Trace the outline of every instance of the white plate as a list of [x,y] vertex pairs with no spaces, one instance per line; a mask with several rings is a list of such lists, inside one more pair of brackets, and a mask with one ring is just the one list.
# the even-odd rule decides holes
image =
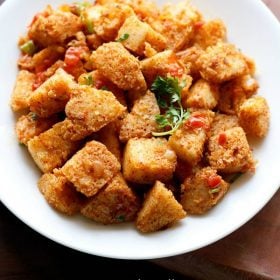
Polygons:
[[184,253],[200,248],[220,239],[237,229],[250,219],[264,206],[277,190],[280,183],[280,146],[279,142],[280,130],[280,95],[279,91],[280,69],[280,28],[278,22],[260,0],[197,0],[192,2],[209,18],[219,17],[224,20],[228,29],[228,39],[239,47],[245,53],[254,58],[257,64],[260,87],[259,93],[267,98],[271,109],[271,126],[269,134],[265,139],[254,145],[254,153],[259,162],[256,174],[252,177],[244,176],[232,186],[230,191],[220,204],[206,215],[199,217],[188,217],[176,226],[167,230],[147,235],[142,235],[136,231],[132,225],[108,226],[99,225],[80,217],[68,217],[59,214],[50,207],[39,192],[36,185],[39,173],[25,149],[18,145],[14,131],[15,117],[8,106],[17,70],[16,63],[18,56],[17,41],[19,36],[24,33],[34,14],[44,8],[46,4],[56,5],[70,1],[60,0],[8,0],[0,8],[0,54],[1,58],[0,67],[0,134],[1,138],[0,153],[0,167],[1,173],[0,196],[3,203],[20,219],[32,228],[47,237],[66,246],[95,255],[117,258],[130,259],[143,259],[164,257]]

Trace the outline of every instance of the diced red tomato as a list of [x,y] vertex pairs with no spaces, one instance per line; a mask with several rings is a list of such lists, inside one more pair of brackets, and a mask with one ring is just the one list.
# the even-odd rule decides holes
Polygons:
[[202,21],[197,21],[199,22],[195,22],[194,25],[195,29],[200,29],[204,24],[204,22]]
[[226,134],[224,133],[220,133],[218,137],[218,141],[219,145],[224,146],[226,144],[227,138]]
[[65,55],[64,61],[67,67],[71,67],[70,68],[75,66],[79,63],[80,59],[81,52],[81,48],[77,47],[69,47],[66,52]]
[[201,117],[192,116],[190,117],[189,118],[185,124],[187,127],[191,127],[192,129],[201,128],[206,128],[206,126],[205,119]]
[[211,188],[215,188],[219,186],[221,184],[222,180],[221,176],[214,174],[216,175],[212,175],[207,178],[207,182],[209,187]]

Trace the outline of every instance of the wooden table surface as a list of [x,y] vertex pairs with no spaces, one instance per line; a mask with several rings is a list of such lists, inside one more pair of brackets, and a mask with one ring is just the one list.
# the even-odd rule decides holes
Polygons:
[[[128,261],[108,259],[85,254],[66,248],[51,241],[30,229],[15,217],[0,203],[0,280],[41,279],[71,279],[91,276],[92,280],[102,273],[102,280],[110,277],[112,270],[116,279],[151,279],[152,274],[158,279],[218,279],[280,279],[280,189],[270,202],[266,205],[264,209],[245,225],[227,237],[209,246],[194,252],[170,258],[155,260],[151,262],[143,261]],[[280,20],[280,0],[264,0],[274,13]],[[0,0],[1,4],[5,0]]]

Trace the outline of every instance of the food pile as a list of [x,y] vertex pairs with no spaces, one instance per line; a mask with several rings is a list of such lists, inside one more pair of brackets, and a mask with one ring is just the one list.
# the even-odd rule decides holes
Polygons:
[[256,163],[247,139],[247,135],[260,138],[266,136],[269,125],[269,109],[265,98],[256,95],[259,85],[254,77],[255,69],[254,62],[226,40],[226,27],[220,19],[205,20],[199,11],[188,2],[158,7],[148,0],[97,0],[96,3],[83,2],[63,5],[55,9],[49,6],[35,16],[29,26],[27,35],[19,39],[21,55],[18,61],[19,70],[11,100],[11,109],[21,114],[16,123],[16,131],[19,142],[27,146],[30,155],[43,173],[38,183],[39,188],[48,203],[57,210],[68,215],[73,215],[78,213],[98,223],[110,224],[134,221],[138,230],[144,233],[156,231],[167,227],[188,215],[196,215],[205,213],[218,203],[228,191],[233,180],[245,172],[254,172]]

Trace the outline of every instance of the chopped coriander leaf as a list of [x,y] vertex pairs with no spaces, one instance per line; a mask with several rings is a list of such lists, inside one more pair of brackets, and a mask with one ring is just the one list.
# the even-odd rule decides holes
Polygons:
[[26,54],[31,55],[33,55],[36,51],[36,47],[33,41],[31,40],[28,41],[22,45],[20,47],[21,51]]
[[129,34],[127,33],[124,34],[119,38],[115,41],[117,42],[122,42],[128,39],[129,38]]
[[19,142],[17,143],[21,146],[25,146],[25,144],[21,142]]
[[31,111],[30,116],[33,121],[36,121],[38,118],[37,114],[33,112],[32,113]]
[[86,25],[87,31],[89,34],[93,34],[94,32],[94,27],[93,22],[88,19],[87,19],[85,23]]
[[78,3],[74,3],[74,5],[76,9],[77,14],[80,15],[81,15],[82,12],[88,7],[92,6],[92,4],[88,2],[76,2]]
[[229,183],[234,183],[237,179],[243,175],[243,173],[239,172],[234,174],[233,174],[231,178],[229,179]]
[[180,85],[178,79],[173,77],[168,77],[164,78],[160,76],[158,76],[153,83],[150,89],[156,94],[157,102],[160,108],[165,109],[165,113],[162,115],[156,115],[155,118],[159,128],[162,129],[169,129],[162,132],[152,132],[153,136],[159,136],[172,135],[179,127],[183,122],[185,120],[189,117],[190,113],[182,107],[181,100],[181,92],[184,86],[184,84]]
[[107,86],[103,86],[102,85],[101,90],[105,90],[108,91],[109,90]]
[[210,188],[209,193],[212,194],[216,193],[220,191],[220,187],[216,187],[218,188],[211,189]]
[[80,16],[81,20],[85,26],[86,30],[86,31],[88,34],[92,34],[95,33],[94,26],[93,22],[88,18],[87,17],[85,13],[83,12],[81,12]]
[[116,217],[117,220],[121,222],[124,222],[125,220],[125,216],[124,215],[120,215]]
[[94,84],[93,78],[91,74],[90,74],[86,76],[84,76],[82,83],[83,85],[87,85],[90,86]]
[[[171,103],[173,103],[181,99],[181,91],[178,80],[177,78],[169,77],[164,78],[160,76],[158,76],[155,80],[151,86],[151,92],[152,90],[155,94],[156,92],[157,99],[160,101],[159,106],[164,100],[165,102],[164,97],[168,97],[169,98]],[[167,107],[162,107],[165,108]]]

